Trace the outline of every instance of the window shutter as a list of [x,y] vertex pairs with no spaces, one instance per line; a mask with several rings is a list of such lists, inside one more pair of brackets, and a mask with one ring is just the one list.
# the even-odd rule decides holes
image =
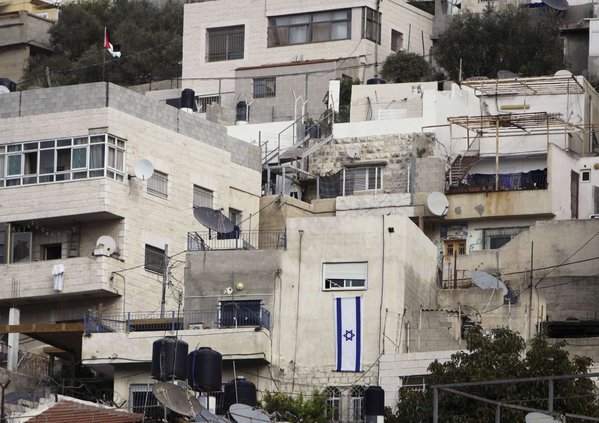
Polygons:
[[359,262],[355,263],[325,263],[323,269],[324,277],[330,279],[357,279],[366,280],[368,271],[367,266],[367,262]]

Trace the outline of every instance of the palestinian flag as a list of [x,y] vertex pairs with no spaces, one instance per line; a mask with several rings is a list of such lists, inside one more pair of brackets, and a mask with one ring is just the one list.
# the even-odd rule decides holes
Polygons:
[[109,52],[112,56],[113,57],[117,57],[117,58],[121,56],[120,48],[120,44],[112,44],[110,40],[108,31],[106,27],[105,26],[104,41],[104,46]]

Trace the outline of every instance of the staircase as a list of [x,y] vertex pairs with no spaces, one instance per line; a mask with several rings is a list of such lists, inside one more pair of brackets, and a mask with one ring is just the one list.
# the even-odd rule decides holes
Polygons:
[[458,155],[456,159],[453,162],[450,169],[450,185],[455,186],[459,185],[466,176],[473,165],[477,162],[480,155],[480,137],[478,134],[469,145],[467,150],[462,154]]
[[68,255],[69,258],[79,257],[80,249],[80,235],[81,237],[80,231],[81,227],[80,223],[73,223],[71,230],[69,246]]

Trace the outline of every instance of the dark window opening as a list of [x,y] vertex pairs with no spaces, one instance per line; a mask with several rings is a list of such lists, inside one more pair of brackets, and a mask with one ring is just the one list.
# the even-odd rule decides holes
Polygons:
[[163,273],[165,257],[164,259],[164,250],[147,244],[145,246],[145,269],[152,272]]
[[60,243],[56,243],[54,244],[42,245],[42,259],[45,260],[50,260],[61,259],[62,257],[62,244]]

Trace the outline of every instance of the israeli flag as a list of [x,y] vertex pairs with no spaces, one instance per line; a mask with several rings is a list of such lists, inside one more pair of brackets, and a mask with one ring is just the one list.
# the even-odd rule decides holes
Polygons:
[[347,298],[335,298],[336,344],[336,371],[344,371],[357,372],[362,370],[362,362],[361,358],[362,348],[362,324],[361,301],[361,297],[351,297]]

